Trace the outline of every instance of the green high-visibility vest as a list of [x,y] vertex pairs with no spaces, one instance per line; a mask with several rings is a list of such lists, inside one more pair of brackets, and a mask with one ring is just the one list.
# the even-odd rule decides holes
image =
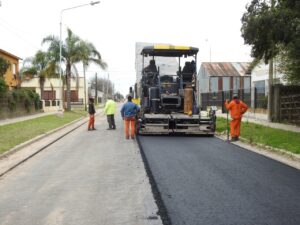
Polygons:
[[110,115],[115,114],[116,109],[116,105],[115,101],[111,100],[108,100],[105,105],[104,111],[106,115]]

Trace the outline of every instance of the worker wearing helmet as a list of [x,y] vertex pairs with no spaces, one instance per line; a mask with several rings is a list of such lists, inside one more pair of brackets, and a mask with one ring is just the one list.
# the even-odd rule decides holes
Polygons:
[[225,102],[225,105],[226,109],[230,111],[230,114],[232,119],[230,123],[230,134],[232,139],[230,140],[235,141],[239,140],[241,122],[243,114],[247,111],[248,107],[245,103],[240,100],[239,100],[237,95],[236,94],[233,98],[233,100],[229,102],[228,98]]

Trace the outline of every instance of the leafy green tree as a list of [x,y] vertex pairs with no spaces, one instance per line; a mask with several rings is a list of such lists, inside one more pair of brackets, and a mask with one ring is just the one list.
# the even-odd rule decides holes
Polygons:
[[[62,48],[62,61],[65,65],[66,66],[65,73],[65,80],[67,88],[66,98],[67,100],[67,106],[66,110],[69,111],[71,110],[71,87],[70,83],[71,75],[71,70],[72,66],[73,66],[80,61],[81,52],[80,49],[80,45],[81,39],[76,35],[69,29],[67,31],[67,36],[64,42],[61,44]],[[55,62],[59,62],[60,42],[59,38],[58,38],[54,36],[48,36],[43,39],[42,43],[50,43],[48,50],[49,53],[53,56],[54,56]]]
[[[62,49],[62,62],[66,65],[65,74],[65,80],[67,87],[67,96],[66,94],[67,102],[67,111],[71,110],[71,90],[70,81],[72,73],[72,69],[77,72],[76,63],[82,62],[84,66],[84,74],[86,68],[91,64],[89,63],[94,63],[104,69],[108,66],[101,58],[101,55],[96,49],[93,44],[82,40],[69,29],[67,31],[68,34],[64,42],[61,43]],[[60,41],[58,37],[52,36],[48,36],[43,39],[42,43],[49,43],[48,51],[52,56],[55,63],[59,64]]]
[[123,100],[124,98],[124,97],[120,92],[116,92],[114,95],[114,99],[117,101]]
[[10,64],[7,60],[2,57],[0,57],[0,77],[3,77],[7,70],[10,66]]
[[299,66],[300,62],[300,5],[299,0],[254,0],[246,7],[246,11],[242,18],[242,25],[241,32],[246,44],[249,44],[252,48],[252,56],[257,60],[263,59],[266,63],[271,59],[277,56],[282,60],[280,67],[283,72],[287,75],[287,79],[300,80],[300,70]]
[[55,63],[55,61],[51,60],[54,58],[47,52],[45,52],[41,50],[40,50],[38,51],[37,51],[34,57],[25,59],[25,64],[29,63],[29,65],[24,66],[22,69],[22,73],[25,74],[37,75],[38,77],[41,90],[41,91],[40,95],[43,100],[44,86],[45,82],[47,78],[54,77],[58,77],[58,72],[57,74],[58,69]]
[[[107,64],[103,61],[100,54],[97,50],[93,44],[87,41],[81,41],[80,44],[80,49],[81,53],[79,59],[81,61],[82,61],[83,66],[84,82],[84,86],[85,84],[84,90],[86,90],[86,70],[90,64],[91,63],[93,63],[99,66],[101,67],[99,68],[105,69],[107,68]],[[85,110],[87,110],[87,104],[85,101]],[[85,95],[85,99],[86,101],[86,97]]]

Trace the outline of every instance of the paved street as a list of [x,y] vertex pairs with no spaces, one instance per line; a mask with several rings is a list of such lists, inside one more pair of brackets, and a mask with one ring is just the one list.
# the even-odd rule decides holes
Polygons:
[[173,225],[266,225],[300,225],[300,171],[295,169],[216,138],[198,137],[153,137],[145,136],[140,138],[141,143],[145,155],[170,219]]
[[87,124],[69,134],[10,172],[0,178],[0,225],[7,225],[76,225],[119,225],[162,225],[161,221],[157,214],[157,210],[136,141],[125,140],[123,136],[123,129],[120,118],[117,119],[117,131],[106,131],[107,125],[106,119],[103,115],[96,118],[96,131],[87,132]]
[[[96,119],[96,131],[88,132],[85,124],[45,149],[35,156],[0,178],[0,225],[27,225],[38,224],[57,225],[80,224],[89,225],[100,224],[109,225],[113,224],[144,225],[162,225],[161,219],[157,214],[158,209],[154,200],[138,147],[135,141],[124,139],[122,120],[117,116],[117,131],[106,131],[107,124],[105,116],[101,113]],[[285,224],[296,225],[300,224],[300,171],[278,162],[218,139],[207,137],[141,136],[140,140],[147,161],[163,201],[158,203],[160,207],[165,207],[168,213],[163,215],[163,219],[170,219],[173,225],[211,225],[227,225],[231,224],[256,225],[272,224],[279,225]],[[27,148],[32,148],[41,144],[31,144]],[[14,155],[22,155],[22,150]]]

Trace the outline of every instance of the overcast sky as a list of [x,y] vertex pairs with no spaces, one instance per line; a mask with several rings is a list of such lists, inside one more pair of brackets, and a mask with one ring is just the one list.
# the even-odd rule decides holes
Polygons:
[[[63,38],[66,38],[66,28],[68,27],[77,35],[83,39],[92,42],[101,54],[104,61],[108,63],[108,70],[104,71],[94,66],[88,68],[88,77],[94,76],[97,71],[99,76],[106,76],[109,72],[109,77],[115,84],[116,88],[124,94],[127,94],[129,86],[135,83],[135,42],[168,43],[175,45],[185,45],[199,48],[199,63],[210,60],[219,62],[226,61],[243,62],[251,60],[249,46],[245,46],[240,32],[242,15],[245,11],[245,6],[252,0],[125,0],[101,0],[101,3],[93,6],[87,6],[65,11],[62,17],[62,24]],[[43,49],[47,46],[41,46],[42,39],[48,35],[54,35],[59,37],[60,10],[91,2],[83,0],[0,0],[0,48],[24,59],[33,56],[37,50]],[[78,71],[83,71],[80,66]]]

